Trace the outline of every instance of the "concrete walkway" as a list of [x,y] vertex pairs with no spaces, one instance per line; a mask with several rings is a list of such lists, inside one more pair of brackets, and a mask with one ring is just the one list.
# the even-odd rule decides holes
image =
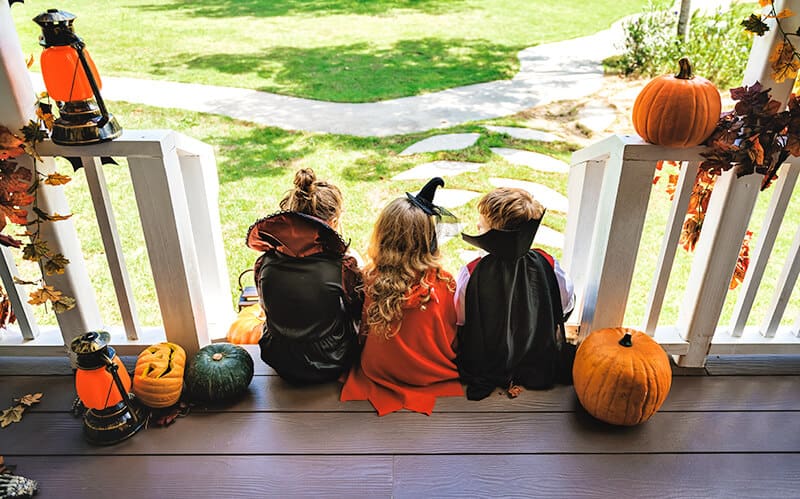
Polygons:
[[334,103],[291,97],[244,89],[116,77],[103,77],[103,95],[105,99],[126,101],[161,107],[170,107],[225,115],[244,120],[285,129],[364,136],[389,136],[452,126],[466,122],[510,115],[530,107],[564,99],[575,99],[594,93],[601,87],[603,75],[601,60],[617,52],[623,36],[620,22],[608,29],[590,36],[525,49],[519,53],[520,71],[512,80],[503,80],[465,86],[428,94],[371,103]]

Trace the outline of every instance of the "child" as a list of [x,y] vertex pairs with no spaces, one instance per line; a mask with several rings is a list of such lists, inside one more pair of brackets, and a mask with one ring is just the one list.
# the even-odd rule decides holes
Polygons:
[[456,334],[453,298],[455,283],[451,275],[444,271],[438,261],[434,216],[439,219],[443,210],[432,203],[436,187],[445,185],[441,178],[435,178],[428,183],[418,195],[394,200],[380,214],[371,238],[365,270],[365,301],[361,326],[365,339],[360,365],[353,368],[346,379],[341,394],[341,401],[369,400],[381,416],[404,408],[430,415],[438,396],[463,396],[463,388],[458,380],[453,343]]
[[485,195],[478,203],[479,219],[478,228],[481,233],[477,236],[461,235],[465,241],[487,251],[488,255],[477,259],[462,268],[457,279],[456,306],[458,313],[458,356],[456,360],[462,380],[467,386],[467,399],[482,400],[497,387],[509,388],[518,385],[533,389],[549,388],[556,382],[571,383],[571,370],[575,347],[565,342],[564,323],[574,304],[572,284],[555,259],[542,250],[530,248],[544,213],[543,207],[525,190],[514,188],[498,188]]
[[254,273],[260,302],[266,313],[264,332],[260,342],[261,358],[286,380],[295,383],[312,383],[336,380],[357,360],[359,349],[356,323],[360,317],[363,302],[361,274],[355,259],[347,254],[348,246],[337,232],[342,209],[341,191],[334,185],[318,180],[311,169],[302,169],[295,174],[294,187],[279,204],[282,211],[257,221],[248,231],[247,246],[263,253],[255,262]]

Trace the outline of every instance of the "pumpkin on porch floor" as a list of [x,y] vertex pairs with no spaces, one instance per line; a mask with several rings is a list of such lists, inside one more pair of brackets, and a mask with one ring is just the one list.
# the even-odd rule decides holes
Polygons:
[[721,99],[718,89],[707,79],[693,75],[690,63],[686,57],[679,60],[680,72],[676,75],[666,75],[658,77],[648,83],[638,95],[633,105],[632,116],[633,125],[638,135],[645,141],[655,144],[672,147],[691,147],[703,143],[713,132],[720,117],[721,109]]
[[574,388],[583,407],[594,417],[609,424],[632,426],[648,420],[660,407],[668,395],[671,386],[672,374],[668,356],[658,343],[645,333],[627,328],[607,328],[592,332],[580,345],[576,354],[573,370]]
[[133,393],[146,405],[153,408],[162,408],[171,406],[178,402],[182,391],[186,358],[185,351],[179,345],[168,342],[163,342],[148,347],[139,354],[135,368],[133,382]]
[[234,344],[257,344],[262,336],[265,319],[265,315],[263,310],[260,305],[256,304],[245,307],[238,313],[237,317],[231,325],[227,334],[226,340]]
[[220,402],[232,400],[246,391],[254,375],[254,364],[251,356],[243,347],[229,343],[219,343],[209,345],[200,349],[193,359],[187,371],[185,380],[187,393],[192,399],[205,402]]

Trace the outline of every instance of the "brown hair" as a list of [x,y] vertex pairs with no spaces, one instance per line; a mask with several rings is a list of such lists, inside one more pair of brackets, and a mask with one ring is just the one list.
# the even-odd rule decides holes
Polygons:
[[478,210],[488,223],[490,229],[513,230],[532,219],[540,219],[544,213],[544,207],[526,191],[520,188],[500,187],[484,195],[478,203]]
[[316,217],[328,223],[336,229],[342,209],[342,194],[338,187],[325,181],[318,181],[312,169],[305,168],[296,171],[294,182],[295,188],[288,192],[279,205],[281,209],[299,212]]
[[366,311],[366,325],[377,333],[389,338],[396,334],[403,314],[402,307],[406,295],[413,286],[418,284],[431,289],[432,283],[426,282],[425,277],[429,269],[436,269],[437,278],[449,281],[453,280],[440,275],[441,269],[438,252],[432,255],[430,245],[435,233],[435,226],[432,218],[410,202],[407,198],[398,198],[389,203],[381,212],[373,230],[367,254],[368,260],[364,270],[365,280],[365,292],[372,300]]

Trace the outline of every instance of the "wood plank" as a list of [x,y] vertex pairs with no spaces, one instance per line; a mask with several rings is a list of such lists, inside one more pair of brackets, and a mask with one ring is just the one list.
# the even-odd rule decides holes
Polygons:
[[159,455],[195,454],[200,455],[303,454],[431,454],[604,453],[673,453],[800,452],[800,432],[788,430],[787,424],[796,418],[796,412],[727,412],[659,413],[646,423],[637,427],[615,427],[601,423],[582,411],[574,413],[435,413],[430,417],[412,413],[396,413],[380,418],[368,413],[195,413],[166,428],[148,429],[113,447],[93,447],[83,440],[80,420],[63,413],[27,413],[11,432],[3,433],[3,455],[88,455],[92,454]]
[[800,375],[800,355],[712,355],[707,358],[706,369],[711,376],[743,375],[756,376]]
[[[739,376],[695,377],[683,376],[673,378],[672,388],[660,412],[735,411],[800,411],[800,376],[757,377]],[[368,402],[339,402],[341,385],[335,382],[302,388],[290,385],[277,376],[256,376],[250,386],[248,394],[232,405],[194,410],[201,412],[375,412]],[[457,397],[441,398],[436,405],[436,413],[461,412],[502,412],[506,413],[531,412],[573,412],[580,409],[572,386],[559,386],[550,390],[536,391],[524,391],[514,400],[499,391],[480,402]],[[75,396],[74,378],[70,376],[0,376],[0,401],[10,400],[28,393],[43,392],[42,402],[33,409],[37,412],[69,412]]]
[[695,497],[758,498],[797,497],[800,486],[800,474],[792,464],[800,458],[798,454],[716,454],[660,455],[524,455],[498,456],[399,456],[395,458],[395,482],[393,494],[394,498],[441,497],[589,497],[642,497],[677,498]]
[[390,497],[392,487],[392,457],[310,456],[158,456],[137,457],[112,455],[108,456],[72,456],[43,459],[31,457],[14,457],[5,461],[17,465],[17,473],[36,480],[39,484],[38,498],[76,499],[109,497],[113,492],[126,499],[135,499],[205,497],[238,498],[307,496],[312,497]]

